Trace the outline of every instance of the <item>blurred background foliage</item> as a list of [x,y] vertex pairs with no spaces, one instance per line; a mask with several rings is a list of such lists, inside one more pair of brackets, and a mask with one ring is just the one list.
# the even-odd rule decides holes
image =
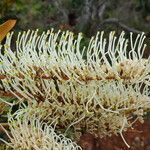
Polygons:
[[119,31],[123,29],[123,31],[127,29],[120,25],[124,25],[130,30],[134,29],[138,32],[139,31],[149,32],[150,28],[150,0],[0,0],[0,24],[9,18],[17,18],[18,22],[15,29],[18,30],[34,29],[39,28],[44,30],[53,27],[56,29],[69,30],[76,32],[83,32],[87,36],[91,36],[99,30],[107,30],[105,31],[115,30]]

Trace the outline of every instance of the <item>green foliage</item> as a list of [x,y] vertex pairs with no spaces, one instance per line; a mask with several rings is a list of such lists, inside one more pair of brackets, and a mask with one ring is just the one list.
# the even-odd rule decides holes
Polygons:
[[150,112],[147,112],[144,117],[146,119],[150,119]]

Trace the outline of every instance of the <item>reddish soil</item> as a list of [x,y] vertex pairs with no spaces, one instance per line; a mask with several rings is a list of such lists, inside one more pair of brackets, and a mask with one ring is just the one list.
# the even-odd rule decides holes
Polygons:
[[131,130],[131,129],[126,132],[123,134],[126,141],[130,146],[130,148],[127,147],[120,136],[114,136],[101,139],[95,138],[93,135],[89,134],[88,133],[81,136],[80,139],[79,143],[83,150],[150,150],[150,120],[144,120],[146,121],[142,124],[141,123],[137,123],[134,125],[134,129]]

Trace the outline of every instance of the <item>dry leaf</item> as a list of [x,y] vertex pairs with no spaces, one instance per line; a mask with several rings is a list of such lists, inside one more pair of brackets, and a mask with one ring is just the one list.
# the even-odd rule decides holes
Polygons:
[[4,39],[7,34],[15,25],[16,24],[16,20],[14,19],[10,20],[7,21],[1,25],[0,26],[0,42]]

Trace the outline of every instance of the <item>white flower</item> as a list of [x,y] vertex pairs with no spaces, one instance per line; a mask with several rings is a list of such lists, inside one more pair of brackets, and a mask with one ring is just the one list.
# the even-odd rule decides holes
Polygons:
[[52,127],[46,123],[42,122],[36,115],[32,115],[27,112],[22,113],[24,114],[19,115],[18,112],[13,115],[9,115],[8,118],[10,133],[10,135],[6,132],[8,136],[10,139],[10,143],[7,142],[1,139],[1,140],[14,149],[21,150],[27,150],[31,149],[38,150],[52,150],[50,149],[57,150],[81,150],[81,147],[76,144],[76,143],[65,137],[61,134],[57,135]]
[[1,78],[5,76],[9,76],[12,77],[17,76],[21,78],[30,77],[35,78],[35,77],[39,78],[50,79],[54,78],[63,81],[69,80],[74,80],[80,83],[83,83],[90,80],[121,79],[125,80],[129,80],[132,82],[139,82],[143,79],[149,81],[150,64],[149,57],[147,60],[143,60],[143,56],[145,45],[142,44],[145,38],[143,34],[137,36],[137,37],[134,43],[131,32],[130,37],[130,41],[124,38],[124,32],[122,32],[119,38],[115,37],[114,32],[111,32],[109,36],[109,40],[103,39],[104,32],[97,33],[96,37],[92,37],[89,43],[88,48],[84,47],[82,50],[80,47],[80,43],[82,38],[82,34],[78,34],[77,38],[74,37],[72,32],[63,32],[53,33],[53,30],[44,32],[39,36],[38,31],[31,31],[19,33],[18,38],[16,42],[16,48],[14,52],[11,49],[11,40],[13,33],[9,34],[6,41],[5,45],[0,47],[5,53],[4,55],[0,54],[0,58],[1,62],[0,69]]
[[54,33],[53,30],[39,34],[38,31],[30,31],[19,33],[14,52],[11,48],[11,39],[14,33],[8,34],[5,45],[1,45],[1,51],[4,51],[4,54],[0,53],[0,80],[1,78],[0,90],[4,92],[9,92],[15,96],[21,101],[27,100],[33,113],[36,112],[36,107],[41,110],[41,117],[49,116],[49,122],[56,120],[58,126],[60,125],[66,128],[66,133],[72,125],[75,130],[83,128],[86,126],[87,131],[94,133],[100,133],[102,136],[120,133],[122,137],[122,131],[126,130],[132,123],[131,119],[132,115],[137,115],[137,119],[141,119],[141,112],[150,110],[150,55],[146,60],[143,57],[145,46],[144,41],[145,37],[144,34],[138,35],[133,41],[132,33],[130,34],[130,38],[126,40],[124,31],[120,35],[118,39],[113,31],[110,33],[108,39],[104,38],[104,32],[98,32],[96,36],[91,38],[88,46],[81,49],[80,43],[82,39],[82,35],[80,32],[76,39],[72,32],[60,32]]

